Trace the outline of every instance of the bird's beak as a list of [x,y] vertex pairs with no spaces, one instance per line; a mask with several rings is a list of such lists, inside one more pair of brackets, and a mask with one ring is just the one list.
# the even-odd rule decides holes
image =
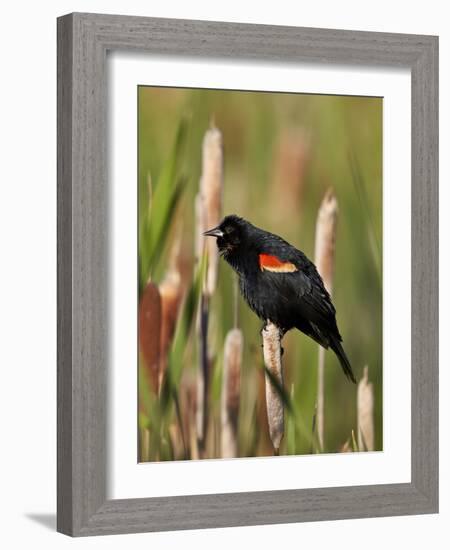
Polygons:
[[224,235],[224,234],[220,228],[218,227],[211,229],[203,233],[204,236],[221,237]]

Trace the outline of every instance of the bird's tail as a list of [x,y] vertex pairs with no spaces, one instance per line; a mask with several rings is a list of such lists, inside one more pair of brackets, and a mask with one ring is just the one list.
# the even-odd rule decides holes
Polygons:
[[356,380],[353,373],[350,363],[340,342],[337,338],[333,338],[330,343],[330,346],[338,358],[345,374],[349,380],[356,384]]

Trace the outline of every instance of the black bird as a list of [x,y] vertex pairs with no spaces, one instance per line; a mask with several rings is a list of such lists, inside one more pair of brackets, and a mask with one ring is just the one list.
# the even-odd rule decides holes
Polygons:
[[293,328],[296,328],[314,340],[326,349],[331,348],[338,358],[345,374],[352,382],[356,382],[350,363],[341,345],[342,339],[336,323],[336,311],[322,280],[314,264],[300,251],[278,236],[256,227],[246,220],[235,215],[230,215],[225,217],[218,226],[205,232],[205,236],[216,237],[220,254],[238,274],[241,293],[252,310],[265,322],[269,320],[281,329],[282,335]]

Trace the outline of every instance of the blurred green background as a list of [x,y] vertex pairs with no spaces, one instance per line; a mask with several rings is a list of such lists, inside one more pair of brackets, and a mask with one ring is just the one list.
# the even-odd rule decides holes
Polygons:
[[[165,276],[172,244],[180,234],[186,286],[193,280],[195,228],[194,200],[199,188],[202,142],[205,132],[212,122],[222,133],[224,146],[223,213],[243,216],[256,225],[283,237],[314,261],[315,224],[320,203],[327,189],[333,188],[339,204],[333,298],[345,349],[358,381],[366,364],[375,394],[375,449],[382,450],[382,98],[144,87],[138,88],[139,145],[139,218],[149,201],[149,182],[154,196],[159,186],[177,183],[179,192],[164,237],[149,264],[150,277],[158,284]],[[288,419],[281,454],[305,454],[315,450],[311,440],[317,389],[318,345],[298,331],[291,331],[284,339],[285,390],[291,397],[295,415]],[[261,410],[262,387],[260,322],[240,298],[238,323],[244,335],[239,424],[239,456],[268,455],[267,430]],[[356,429],[356,387],[345,378],[334,354],[327,351],[325,377],[325,452],[338,452]],[[215,351],[211,381],[211,424],[220,422],[221,365],[225,335],[233,326],[233,271],[221,259],[218,289],[211,303],[210,346]],[[194,381],[198,362],[193,328],[182,352],[182,372],[177,391],[182,392],[183,380]],[[140,375],[140,427],[153,428],[154,403]],[[177,459],[172,447],[168,444],[155,455],[150,448],[149,459]],[[172,407],[163,412],[173,418],[177,411]],[[148,275],[141,270],[141,291]],[[141,238],[141,257],[146,244]]]

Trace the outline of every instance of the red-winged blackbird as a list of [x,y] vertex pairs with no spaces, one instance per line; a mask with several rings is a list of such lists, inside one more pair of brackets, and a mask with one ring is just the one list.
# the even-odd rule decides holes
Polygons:
[[352,381],[356,383],[349,361],[341,345],[342,340],[336,322],[336,312],[330,297],[314,264],[301,252],[280,237],[256,227],[244,219],[234,215],[228,215],[217,227],[205,232],[204,235],[216,237],[220,254],[238,274],[241,293],[253,311],[265,322],[270,321],[279,327],[283,334],[294,327],[313,339],[326,349],[330,347],[336,354],[346,376]]

